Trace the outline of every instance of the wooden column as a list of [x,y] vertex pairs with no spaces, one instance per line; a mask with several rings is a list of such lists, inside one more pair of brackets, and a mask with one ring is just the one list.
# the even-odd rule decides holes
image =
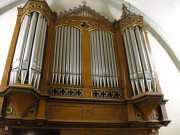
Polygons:
[[40,100],[39,103],[38,111],[37,115],[37,119],[42,119],[42,120],[46,119],[45,115],[46,111],[46,101],[44,100]]
[[2,116],[2,110],[4,99],[4,97],[0,97],[0,119]]
[[114,24],[115,30],[115,48],[117,51],[118,66],[120,73],[120,78],[121,82],[120,80],[122,86],[120,88],[124,90],[124,96],[125,98],[129,98],[132,97],[132,93],[131,86],[129,78],[128,69],[127,71],[128,67],[126,59],[125,49],[123,43],[122,35],[120,27],[120,23],[119,22],[115,22]]
[[55,30],[54,21],[54,17],[53,15],[50,21],[49,19],[49,22],[48,26],[46,39],[47,39],[46,41],[44,53],[44,62],[43,66],[42,70],[43,69],[41,81],[41,86],[40,90],[42,94],[46,94],[47,93],[49,88],[49,84],[51,81],[53,62],[53,56],[55,41],[54,36],[55,38]]
[[131,122],[136,121],[135,115],[134,106],[133,104],[127,104],[127,108],[128,116],[128,121]]
[[88,29],[84,29],[83,31],[82,29],[82,84],[84,88],[84,97],[86,98],[90,98],[91,96],[90,88],[91,84],[91,72],[90,57],[90,52],[89,37],[89,33]]

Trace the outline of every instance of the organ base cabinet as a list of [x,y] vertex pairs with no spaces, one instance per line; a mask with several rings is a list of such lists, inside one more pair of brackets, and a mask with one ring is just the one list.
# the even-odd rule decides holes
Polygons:
[[18,16],[7,60],[0,91],[0,134],[9,135],[108,135],[158,135],[158,130],[163,126],[167,126],[169,122],[166,112],[165,104],[167,100],[163,99],[163,95],[158,80],[151,52],[145,25],[143,23],[143,17],[132,13],[123,4],[121,19],[111,22],[85,5],[79,7],[64,13],[59,14],[52,12],[45,0],[29,0],[24,6],[18,9]]

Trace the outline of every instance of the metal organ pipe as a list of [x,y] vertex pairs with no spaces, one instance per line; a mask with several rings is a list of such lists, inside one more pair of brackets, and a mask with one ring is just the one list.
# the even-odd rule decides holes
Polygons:
[[25,15],[20,28],[20,32],[19,33],[13,60],[11,73],[10,80],[10,84],[17,83],[18,83],[19,80],[21,84],[23,84],[28,83],[33,85],[34,87],[38,88],[41,75],[42,66],[42,62],[44,49],[45,39],[47,27],[47,22],[45,18],[43,16],[36,12],[32,12],[31,14]]
[[133,76],[135,83],[136,89],[138,94],[141,92],[139,87],[139,83],[136,67],[134,57],[135,57],[133,53],[132,44],[130,38],[129,32],[127,28],[125,31],[127,40],[127,44],[128,44],[129,51],[131,62],[132,68]]
[[136,95],[136,88],[135,87],[133,74],[131,61],[130,56],[129,47],[128,49],[128,44],[126,36],[126,31],[123,32],[123,37],[125,49],[127,59],[128,67],[129,75],[132,87],[133,91],[133,95]]
[[77,68],[76,74],[77,72],[77,85],[80,85],[79,80],[80,82],[80,77],[79,79],[80,75],[79,77],[80,71],[80,34],[78,29],[77,34],[77,66],[76,70]]
[[135,58],[136,65],[138,78],[139,80],[139,82],[142,92],[145,92],[145,88],[144,77],[143,73],[142,66],[141,62],[138,48],[134,32],[135,31],[131,28],[129,28],[130,36],[132,42],[132,46]]
[[39,37],[42,24],[42,17],[40,14],[38,18],[37,26],[35,34],[34,42],[33,47],[31,59],[29,73],[29,84],[31,84],[35,85],[36,81],[36,76],[37,72],[36,71],[36,67],[37,59],[38,59],[37,57],[38,49],[40,38],[41,37]]
[[67,26],[64,26],[64,33],[63,46],[62,62],[62,84],[66,84],[65,80],[66,78],[66,63],[67,65],[66,61],[66,57],[67,49],[66,51],[67,45],[67,41],[68,37],[67,33],[68,31]]
[[[148,52],[147,47],[143,33],[141,28],[137,26],[134,27],[136,28],[127,28],[123,33],[123,37],[125,48],[128,66],[129,74],[133,92],[133,95],[139,94],[139,93],[147,91],[152,92],[152,91],[156,91],[156,89],[153,71],[152,72],[152,67],[149,56]],[[152,89],[153,87],[154,89],[154,90]],[[135,86],[134,84],[135,81]]]
[[42,47],[40,51],[39,67],[38,77],[37,84],[37,89],[39,87],[39,83],[40,81],[42,68],[43,58],[44,52],[45,42],[47,27],[47,23],[44,17],[44,23],[45,21],[44,27],[42,33],[42,40],[41,41]]
[[69,64],[70,58],[70,48],[69,50],[70,46],[70,40],[69,41],[68,39],[70,39],[70,31],[70,27],[66,28],[68,29],[67,32],[67,48],[66,59],[66,83],[70,82],[69,81],[69,77],[70,67],[70,62]]
[[74,55],[73,56],[74,51],[73,47],[74,49],[74,35],[73,37],[74,32],[74,28],[72,26],[71,28],[71,38],[70,43],[71,41],[70,48],[70,83],[72,86],[73,82],[73,57]]
[[74,27],[66,25],[62,25],[64,26],[60,26],[56,27],[56,39],[54,51],[55,52],[54,56],[53,71],[53,76],[57,75],[56,74],[57,71],[58,73],[57,78],[59,78],[57,82],[57,80],[54,76],[52,79],[52,83],[58,83],[76,85],[80,85],[81,83],[81,31],[78,29]]
[[153,87],[152,91],[156,92],[156,83],[154,73],[152,64],[151,59],[149,55],[148,48],[147,50],[147,45],[145,39],[144,33],[142,29],[140,29],[139,28],[141,37],[143,44],[143,45],[147,58],[148,64],[150,71],[151,79]]
[[22,23],[20,30],[20,32],[18,36],[17,45],[16,43],[16,48],[14,56],[13,61],[10,80],[10,84],[16,83],[20,80],[21,76],[20,77],[21,70],[21,66],[24,53],[26,41],[27,41],[28,32],[30,24],[31,19],[31,15],[25,15],[25,16]]
[[24,56],[22,64],[21,79],[21,84],[24,84],[26,79],[29,65],[31,51],[33,44],[33,40],[36,26],[37,18],[37,14],[35,11],[32,16],[32,18],[30,26],[28,35],[29,35],[27,39],[26,47],[25,49]]
[[52,83],[55,83],[56,82],[56,78],[55,80],[56,76],[57,73],[55,69],[56,65],[56,61],[57,57],[56,58],[57,52],[57,46],[58,34],[58,30],[60,29],[56,30],[55,41],[54,53],[53,62],[53,72],[54,70],[52,78]]
[[116,87],[119,87],[118,74],[117,64],[116,60],[116,56],[115,53],[116,55],[115,50],[114,43],[113,36],[111,33],[111,41],[112,53],[114,54],[113,58],[114,66],[115,71],[114,69],[115,74],[114,79],[115,77],[115,81],[114,82],[116,83],[114,83]]
[[41,75],[42,65],[43,54],[44,50],[45,40],[47,25],[47,21],[46,20],[43,16],[39,14],[35,35],[34,39],[35,38],[32,52],[30,65],[29,70],[29,84],[31,84],[35,87],[37,88],[39,87],[39,83]]
[[97,29],[95,32],[96,36],[95,34],[96,38],[96,43],[97,53],[97,57],[98,63],[97,61],[98,68],[98,72],[97,76],[99,81],[97,82],[97,86],[102,86],[102,76],[101,78],[102,74],[102,67],[101,62],[100,49],[99,37],[99,33]]
[[58,36],[57,49],[57,53],[56,60],[57,58],[56,65],[57,79],[59,81],[54,82],[57,83],[61,83],[62,81],[62,63],[61,65],[63,58],[63,54],[62,56],[63,52],[63,48],[62,50],[63,44],[64,42],[63,41],[64,37],[63,36],[65,35],[60,33],[64,33],[64,27],[60,27],[58,31]]
[[90,32],[91,58],[91,74],[92,78],[93,86],[114,87],[118,87],[119,85],[118,80],[118,74],[116,60],[114,46],[113,38],[113,34],[107,31],[103,30],[93,30]]
[[81,41],[82,43],[81,38],[81,31],[77,31],[79,32],[79,77],[80,81],[79,79],[79,85],[81,85],[82,81],[81,82],[82,79],[82,75],[81,77],[82,73],[82,66],[81,68],[82,62],[82,47],[81,43],[82,45]]
[[25,22],[26,17],[27,16],[25,16],[22,21],[21,23],[20,30],[17,41],[16,46],[16,47],[13,59],[11,72],[10,77],[10,84],[16,83],[17,79],[17,75],[18,69],[16,65],[18,64],[15,64],[19,61],[16,61],[17,57],[17,54],[21,52],[19,52],[20,44],[21,40],[20,42],[22,35],[23,30],[24,32],[24,27],[26,20]]
[[74,82],[74,83],[72,84],[77,85],[76,82],[77,84],[76,78],[77,80],[77,75],[76,77],[77,72],[76,69],[77,59],[76,55],[77,57],[77,51],[76,53],[77,49],[77,39],[76,35],[77,37],[76,33],[77,29],[76,28],[72,28],[74,29],[74,34],[73,32],[74,36],[73,34],[74,38],[74,51],[73,55],[74,53],[73,59],[74,57],[73,64],[73,76],[74,80],[73,78]]
[[109,47],[108,41],[107,32],[103,31],[104,32],[105,40],[105,53],[106,55],[104,56],[107,56],[106,63],[106,67],[107,71],[106,69],[107,79],[107,86],[110,87],[111,86],[110,83],[110,77],[111,73],[112,69],[111,71],[111,64],[110,63],[111,59],[110,61]]
[[139,52],[140,54],[143,67],[145,79],[146,86],[147,84],[148,91],[151,91],[152,90],[151,85],[151,78],[149,69],[147,61],[147,57],[145,51],[142,41],[139,30],[139,28],[137,25],[135,28],[136,37],[138,38],[136,38],[138,43]]

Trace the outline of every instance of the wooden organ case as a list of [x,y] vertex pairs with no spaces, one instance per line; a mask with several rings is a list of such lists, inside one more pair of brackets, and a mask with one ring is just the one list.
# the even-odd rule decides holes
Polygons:
[[107,134],[120,135],[157,135],[159,127],[168,125],[169,121],[166,114],[165,106],[166,100],[163,99],[163,95],[160,88],[153,61],[147,35],[142,16],[136,15],[132,13],[123,6],[121,19],[112,23],[85,5],[74,9],[59,15],[51,11],[45,0],[29,0],[24,6],[18,9],[18,16],[4,73],[1,87],[0,106],[0,132],[15,135],[30,135],[27,133],[49,135],[74,135],[78,134],[83,135],[103,135]]

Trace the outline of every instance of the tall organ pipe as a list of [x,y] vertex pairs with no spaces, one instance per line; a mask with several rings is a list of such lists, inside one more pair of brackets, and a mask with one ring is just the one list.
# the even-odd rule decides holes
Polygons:
[[35,36],[33,47],[31,59],[29,73],[29,84],[35,84],[36,80],[36,67],[37,57],[38,49],[40,38],[41,37],[39,37],[42,24],[42,17],[43,16],[39,15],[37,25]]
[[76,67],[77,72],[76,70],[77,76],[77,83],[75,84],[79,85],[80,78],[79,80],[80,75],[79,77],[80,71],[80,64],[79,66],[80,62],[80,42],[79,44],[80,40],[79,42],[80,38],[79,35],[80,37],[79,32],[79,30],[77,30],[77,69]]
[[[67,47],[66,60],[66,83],[70,82],[69,81],[69,77],[70,67],[69,61],[71,60],[69,60],[70,56],[70,48],[69,50],[70,46],[70,43],[69,42],[71,41],[67,40]],[[67,32],[67,39],[70,39],[70,27],[66,28],[68,29]]]
[[73,56],[74,51],[73,47],[74,49],[74,35],[73,37],[74,32],[74,28],[72,26],[71,28],[71,38],[70,43],[71,41],[70,48],[70,83],[72,86],[73,82],[73,78],[74,80],[73,75],[73,58],[74,54]]
[[143,45],[145,49],[145,53],[146,53],[149,66],[149,67],[151,74],[152,83],[153,87],[153,91],[156,92],[156,83],[154,73],[152,64],[150,56],[148,51],[147,46],[145,39],[144,32],[143,33],[142,29],[140,29],[140,33],[143,43]]
[[26,20],[27,19],[26,16],[25,16],[22,21],[19,34],[18,37],[17,44],[16,42],[16,47],[13,59],[11,72],[10,79],[10,84],[16,83],[17,79],[17,72],[18,70],[16,64],[17,66],[16,62],[17,64],[16,60],[17,58],[17,54],[21,52],[19,52],[20,41],[22,36],[22,32],[23,33]]
[[141,57],[143,67],[145,79],[146,81],[145,82],[147,86],[149,92],[150,91],[152,90],[151,85],[151,77],[148,64],[147,61],[148,63],[147,59],[147,55],[146,55],[142,40],[140,35],[139,28],[137,25],[135,28],[136,37],[138,38],[136,38],[138,43],[138,46]]
[[139,87],[139,83],[136,67],[134,57],[135,57],[133,53],[132,44],[130,38],[129,32],[127,28],[125,31],[127,40],[127,44],[128,44],[129,51],[131,62],[133,75],[135,83],[135,84],[137,91],[138,94],[141,92]]
[[52,78],[52,83],[56,83],[56,78],[55,80],[56,76],[55,78],[56,74],[55,68],[56,66],[56,60],[57,56],[56,58],[57,52],[57,46],[58,34],[58,30],[60,29],[56,30],[55,41],[54,53],[53,62],[53,72],[54,70]]
[[60,27],[58,31],[58,36],[59,34],[57,45],[57,53],[56,60],[57,58],[56,64],[56,68],[58,80],[58,82],[56,80],[56,83],[59,83],[62,82],[62,63],[61,65],[63,58],[63,54],[62,56],[63,52],[63,49],[62,49],[64,42],[63,43],[64,34],[61,33],[64,33],[64,27]]
[[108,60],[110,72],[109,77],[110,79],[109,84],[110,82],[110,87],[114,86],[113,85],[113,77],[112,79],[113,74],[113,70],[112,65],[113,67],[112,62],[112,58],[110,48],[110,43],[109,39],[110,41],[108,33],[106,31],[107,45],[108,49],[107,49],[109,56],[108,54],[109,58],[109,62]]
[[76,74],[77,74],[76,70],[77,66],[76,68],[77,62],[77,37],[76,33],[77,29],[75,27],[74,29],[74,34],[73,32],[74,36],[73,34],[74,38],[74,54],[73,59],[74,57],[73,64],[73,73],[74,83],[72,84],[76,85],[76,81],[77,77]]
[[140,59],[139,52],[135,36],[134,31],[132,28],[129,28],[130,36],[132,42],[132,46],[135,58],[135,59],[137,70],[138,73],[137,73],[139,80],[139,81],[141,88],[142,92],[145,92],[145,88],[144,77],[141,63]]
[[35,36],[35,38],[32,52],[30,65],[29,72],[30,76],[29,74],[29,84],[32,84],[34,87],[38,88],[39,87],[39,83],[41,75],[42,65],[43,56],[45,41],[46,32],[47,26],[47,22],[45,18],[41,15],[39,15],[37,25]]
[[14,83],[18,83],[18,80],[20,80],[21,66],[24,53],[26,41],[27,41],[28,32],[30,24],[31,18],[31,16],[29,15],[25,15],[25,19],[24,17],[20,32],[18,38],[16,46],[15,54],[14,55],[12,67],[12,71],[11,71],[12,73],[10,78],[13,78],[11,79],[10,80],[10,84]]
[[125,48],[126,55],[127,59],[128,67],[129,75],[132,87],[133,91],[133,95],[136,95],[136,91],[135,87],[133,74],[131,61],[130,56],[130,52],[129,51],[127,39],[126,35],[126,31],[123,32],[123,37]]
[[42,33],[43,34],[42,37],[42,42],[41,40],[42,47],[40,51],[40,56],[39,65],[40,69],[39,67],[39,71],[38,74],[39,72],[37,83],[37,87],[36,85],[37,89],[39,87],[39,83],[40,81],[42,68],[43,58],[44,53],[45,41],[46,34],[47,28],[47,23],[44,17],[44,23],[45,21],[44,27]]
[[32,18],[30,26],[28,35],[29,35],[27,39],[26,47],[25,49],[24,56],[22,64],[22,68],[21,79],[21,84],[24,84],[26,79],[29,65],[31,51],[33,44],[33,40],[36,26],[37,18],[37,14],[35,11],[32,16]]
[[79,75],[80,76],[79,79],[80,77],[79,84],[80,86],[82,82],[82,80],[81,82],[82,78],[82,65],[81,67],[82,63],[82,47],[81,43],[82,45],[81,41],[82,43],[81,38],[81,31],[79,31],[79,61],[80,59],[79,66],[79,72],[80,70]]

